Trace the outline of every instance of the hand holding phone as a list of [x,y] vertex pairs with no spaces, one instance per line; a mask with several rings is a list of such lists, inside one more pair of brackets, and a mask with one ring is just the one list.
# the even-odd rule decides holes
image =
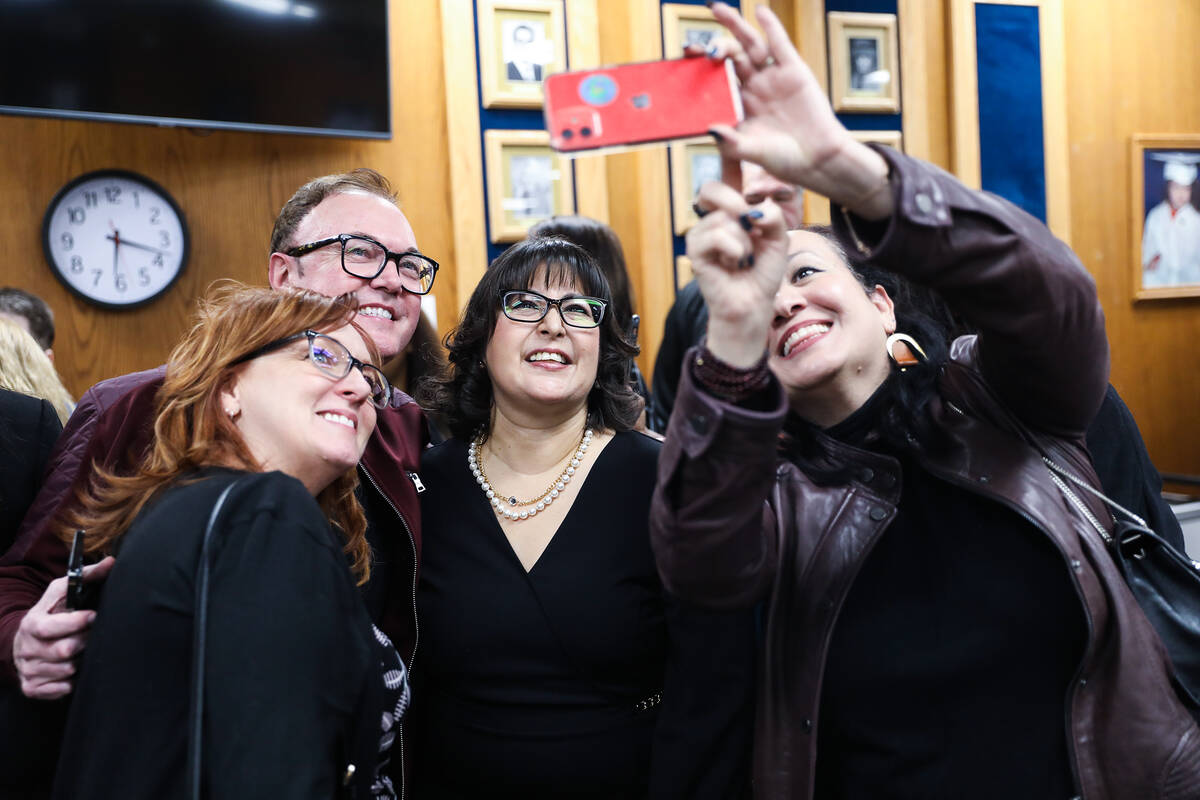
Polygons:
[[84,532],[76,529],[68,562],[67,577],[68,583],[65,604],[66,610],[73,610],[94,609],[98,598],[98,590],[95,583],[84,582],[83,547]]
[[550,75],[545,82],[545,119],[552,147],[562,153],[694,137],[706,134],[713,124],[734,125],[742,118],[741,102],[731,62],[694,57],[628,64]]

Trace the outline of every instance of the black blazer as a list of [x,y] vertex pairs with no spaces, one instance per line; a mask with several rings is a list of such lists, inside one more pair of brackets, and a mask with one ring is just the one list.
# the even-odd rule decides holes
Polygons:
[[140,514],[121,541],[114,570],[108,578],[81,667],[56,778],[54,797],[79,800],[121,797],[129,800],[184,796],[194,600],[194,578],[202,535],[217,496],[229,483],[241,479],[227,499],[211,544],[213,561],[209,589],[202,781],[208,798],[279,797],[329,800],[340,792],[347,764],[355,764],[354,796],[367,797],[377,763],[383,705],[383,678],[370,621],[342,551],[342,543],[300,482],[281,473],[246,474],[230,470],[206,470],[207,479],[170,488]]
[[48,457],[63,427],[49,401],[0,388],[0,552],[7,551],[11,546],[20,523],[40,487]]

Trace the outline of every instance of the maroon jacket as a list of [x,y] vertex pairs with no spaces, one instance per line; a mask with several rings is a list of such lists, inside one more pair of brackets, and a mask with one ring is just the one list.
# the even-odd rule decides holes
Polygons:
[[[1039,450],[1098,486],[1082,437],[1106,390],[1109,351],[1094,283],[1071,252],[1034,219],[995,197],[968,189],[936,168],[887,151],[896,211],[872,256],[875,263],[941,290],[949,303],[984,333],[956,341],[930,409],[945,438],[946,446],[920,455],[924,469],[964,491],[989,497],[1021,514],[1061,552],[1064,575],[1074,587],[1087,619],[1088,639],[1079,670],[1064,703],[1073,773],[1085,800],[1179,800],[1196,797],[1200,781],[1200,730],[1169,684],[1169,663],[1164,649],[1093,529],[1069,506],[1050,479]],[[776,458],[776,443],[788,408],[781,386],[775,381],[764,412],[727,404],[699,389],[686,366],[662,454],[651,522],[652,541],[666,587],[686,600],[726,609],[762,604],[766,614],[759,682],[753,775],[755,796],[775,800],[812,798],[825,658],[840,609],[860,566],[895,515],[902,479],[896,459],[830,441],[830,453],[854,477],[843,485],[817,486],[792,462]],[[1089,497],[1085,498],[1097,519],[1112,519]],[[844,221],[838,236],[851,248]],[[965,564],[964,569],[987,570],[988,564]]]
[[[131,471],[147,447],[152,433],[154,398],[165,373],[164,366],[115,378],[94,385],[82,398],[59,439],[48,468],[46,481],[24,520],[13,547],[0,560],[0,680],[15,683],[17,679],[12,651],[13,640],[22,618],[40,598],[50,581],[65,574],[69,550],[50,526],[90,474],[93,462],[119,472]],[[420,453],[429,438],[423,414],[411,397],[396,391],[391,409],[380,413],[359,465],[364,491],[377,493],[395,513],[395,520],[368,519],[369,524],[387,530],[398,522],[398,534],[409,541],[413,565],[420,564],[420,522],[417,473]],[[390,588],[383,619],[376,621],[410,665],[418,643],[415,600],[417,574],[415,567],[410,581],[398,581]]]

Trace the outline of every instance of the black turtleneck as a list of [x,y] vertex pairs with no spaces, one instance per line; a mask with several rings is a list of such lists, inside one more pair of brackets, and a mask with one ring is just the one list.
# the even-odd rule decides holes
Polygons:
[[[896,516],[865,559],[839,613],[826,661],[819,716],[816,798],[832,798],[1068,798],[1076,795],[1067,747],[1066,698],[1086,641],[1085,619],[1060,551],[1024,517],[998,502],[943,481],[922,468],[917,457],[887,444],[876,432],[890,394],[886,383],[862,408],[824,434],[846,443],[897,458],[903,489]],[[790,432],[803,435],[793,420]]]

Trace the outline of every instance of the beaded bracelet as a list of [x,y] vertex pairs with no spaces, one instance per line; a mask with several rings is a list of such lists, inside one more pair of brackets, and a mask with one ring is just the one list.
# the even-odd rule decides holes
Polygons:
[[732,403],[740,403],[767,388],[770,383],[771,374],[767,364],[767,353],[754,365],[745,369],[736,368],[720,360],[705,345],[701,345],[692,362],[692,376],[708,393]]

